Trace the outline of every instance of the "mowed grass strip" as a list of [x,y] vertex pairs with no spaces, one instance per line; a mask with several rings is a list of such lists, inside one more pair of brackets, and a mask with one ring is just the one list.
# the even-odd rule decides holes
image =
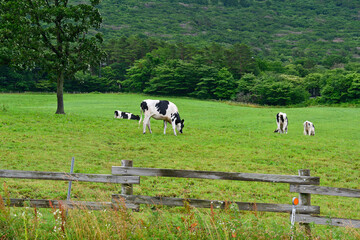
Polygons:
[[[322,186],[359,189],[360,169],[360,108],[319,107],[303,108],[275,108],[247,107],[220,102],[171,97],[158,97],[133,94],[64,94],[66,115],[55,115],[56,105],[56,94],[0,94],[0,169],[69,172],[71,159],[75,157],[75,173],[111,174],[111,166],[120,166],[122,159],[132,160],[135,167],[142,167],[273,174],[298,175],[298,169],[311,169],[311,175],[320,177]],[[182,179],[143,177],[140,185],[135,186],[133,194],[156,196],[183,197],[205,199],[290,204],[294,193],[290,193],[288,184],[259,183],[218,180]],[[163,132],[163,122],[151,119],[152,134],[142,134],[142,124],[132,120],[114,119],[114,110],[120,110],[140,114],[140,102],[145,99],[166,99],[175,103],[185,121],[184,133],[174,137],[170,125],[165,136]],[[12,197],[66,199],[67,182],[6,179]],[[360,219],[360,206],[357,199],[313,195],[311,204],[321,206],[322,215],[328,216]],[[111,194],[120,192],[120,186],[113,184],[85,183],[74,183],[73,188],[73,199],[84,201],[89,200],[110,201]],[[275,116],[280,111],[287,113],[289,120],[288,134],[279,134],[273,133],[276,127]],[[307,119],[315,124],[317,134],[313,137],[303,135],[303,123]],[[98,190],[108,194],[108,199],[98,199]]]

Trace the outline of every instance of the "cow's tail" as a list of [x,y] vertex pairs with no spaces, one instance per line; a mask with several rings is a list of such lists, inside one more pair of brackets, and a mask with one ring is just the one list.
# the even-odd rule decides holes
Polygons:
[[140,109],[140,114],[139,127],[142,120],[142,117],[144,112],[142,108],[140,106],[141,111]]

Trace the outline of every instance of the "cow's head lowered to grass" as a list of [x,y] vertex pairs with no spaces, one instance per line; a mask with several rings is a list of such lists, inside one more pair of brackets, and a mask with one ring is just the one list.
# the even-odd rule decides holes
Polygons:
[[305,121],[303,124],[304,128],[304,135],[314,136],[315,134],[315,127],[313,123],[309,121]]
[[176,128],[181,134],[184,127],[184,119],[181,119],[177,108],[175,104],[171,102],[164,100],[152,100],[148,99],[141,102],[140,106],[141,110],[141,115],[139,123],[140,124],[143,115],[144,113],[143,128],[144,135],[146,131],[146,125],[148,128],[150,133],[152,133],[150,125],[150,119],[151,117],[157,120],[164,120],[164,134],[166,134],[166,129],[168,121],[172,126],[175,136],[176,134]]
[[277,127],[277,128],[274,132],[282,133],[286,133],[287,135],[288,127],[288,119],[286,113],[279,112],[276,117]]

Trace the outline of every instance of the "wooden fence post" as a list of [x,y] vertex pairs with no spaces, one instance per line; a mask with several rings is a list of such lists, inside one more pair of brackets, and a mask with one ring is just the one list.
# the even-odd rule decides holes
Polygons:
[[[121,194],[124,195],[133,195],[133,184],[121,184]],[[121,167],[133,167],[133,161],[129,160],[121,160]],[[137,205],[137,207],[132,209],[133,211],[138,212],[139,210],[139,205]],[[127,171],[125,169],[125,175]]]
[[[121,194],[126,195],[133,195],[133,185],[131,184],[121,184]],[[131,167],[133,166],[133,162],[130,160],[121,160],[122,167]]]
[[[307,193],[299,193],[299,201],[300,205],[304,205],[309,206],[311,205],[311,194]],[[306,235],[310,238],[311,238],[311,231],[310,224],[308,223],[300,223],[300,225],[304,226]],[[299,172],[299,176],[310,176],[310,170],[308,169],[301,169],[297,172]]]

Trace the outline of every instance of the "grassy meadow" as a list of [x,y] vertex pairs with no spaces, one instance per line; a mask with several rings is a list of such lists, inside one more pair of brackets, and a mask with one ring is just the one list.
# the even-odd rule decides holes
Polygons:
[[[320,186],[360,189],[360,108],[320,107],[298,108],[275,108],[237,105],[233,103],[197,100],[188,98],[158,97],[133,94],[64,94],[66,115],[56,115],[56,94],[24,94],[0,94],[0,169],[66,172],[70,170],[71,157],[75,157],[75,173],[111,174],[111,166],[120,166],[122,159],[133,160],[134,167],[145,167],[272,174],[298,175],[298,169],[311,169],[311,175],[321,177]],[[96,213],[102,223],[98,223],[99,236],[73,232],[64,235],[46,232],[54,227],[49,223],[51,216],[44,217],[44,224],[33,233],[37,238],[100,239],[152,238],[207,239],[231,238],[240,239],[288,239],[290,228],[289,214],[283,214],[242,212],[235,216],[218,211],[198,210],[206,215],[196,222],[189,212],[199,211],[180,208],[158,207],[156,211],[143,206],[141,213],[124,213],[122,218],[111,222],[104,212]],[[289,192],[289,184],[280,184],[208,180],[141,177],[141,184],[134,187],[134,194],[140,195],[178,197],[219,200],[290,204],[292,198],[298,194]],[[180,115],[185,121],[184,133],[174,136],[169,125],[165,136],[162,121],[151,120],[152,134],[142,134],[142,126],[135,120],[114,119],[114,109],[140,114],[140,101],[149,98],[170,100],[177,105]],[[7,194],[12,198],[51,199],[66,200],[68,182],[12,179],[1,179],[1,195]],[[360,205],[357,199],[312,195],[312,205],[321,206],[321,215],[331,217],[360,219]],[[71,200],[82,201],[111,201],[111,194],[121,191],[121,185],[96,183],[73,183]],[[360,239],[360,230],[317,225],[312,228],[315,237],[323,239]],[[287,113],[289,121],[288,134],[276,134],[276,114],[281,111]],[[128,227],[128,232],[123,232],[125,227],[118,231],[107,224],[126,224],[125,217],[143,221],[147,228]],[[317,134],[313,137],[303,135],[303,123],[305,119],[314,122]],[[208,230],[204,236],[194,230],[199,222],[204,222],[204,228]],[[224,221],[233,226],[228,232],[218,226]],[[27,225],[21,220],[18,226],[23,237]],[[181,232],[178,228],[172,229],[176,224],[188,230]],[[14,217],[21,209],[11,209]],[[49,209],[39,209],[45,216]],[[220,219],[216,225],[214,214]],[[299,233],[299,239],[305,238]],[[114,231],[114,235],[106,235]],[[13,222],[19,221],[13,217]]]

